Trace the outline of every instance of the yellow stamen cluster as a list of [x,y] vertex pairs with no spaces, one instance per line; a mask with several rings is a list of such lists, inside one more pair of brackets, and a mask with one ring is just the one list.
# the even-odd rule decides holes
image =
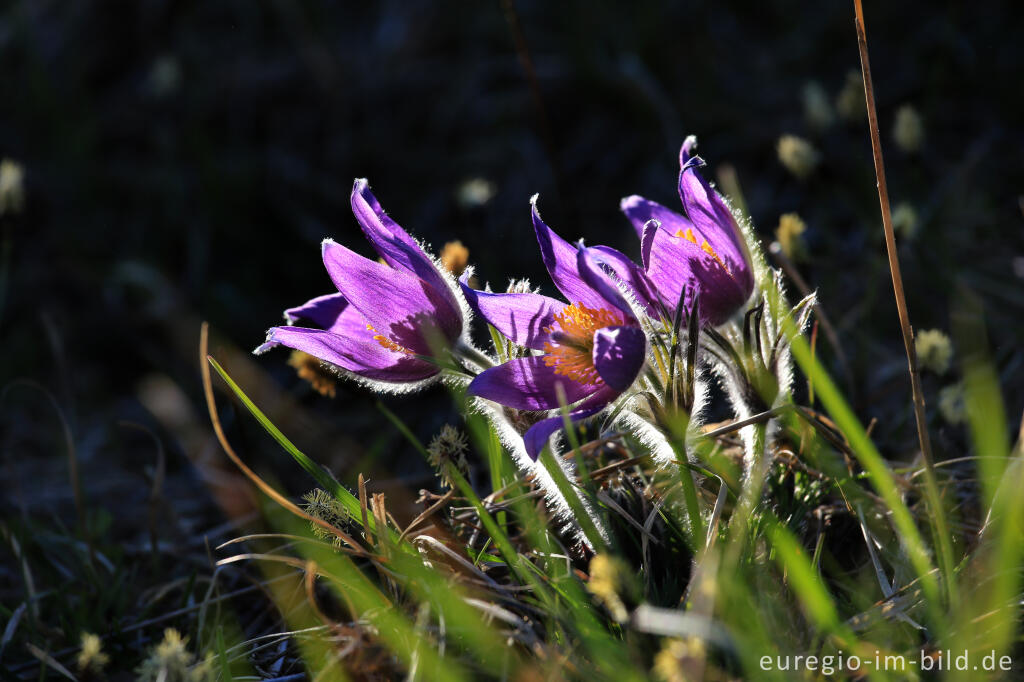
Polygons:
[[557,343],[546,342],[544,346],[545,354],[543,358],[546,366],[555,368],[556,375],[565,376],[581,384],[590,385],[599,383],[601,379],[593,363],[594,332],[605,327],[619,325],[623,322],[619,314],[608,310],[589,308],[580,303],[566,307],[562,312],[555,315],[556,325],[549,326],[544,330],[548,333],[558,331],[561,337]]
[[309,383],[321,395],[332,398],[336,397],[336,387],[335,376],[323,365],[319,359],[302,351],[294,350],[288,359],[288,364],[295,368],[298,376]]
[[389,350],[396,352],[408,354],[413,354],[413,352],[381,334],[371,325],[367,324],[366,326],[367,330],[375,333],[372,338],[378,342],[383,347]]
[[[702,239],[702,243],[700,245],[702,250],[709,255],[728,272],[732,274],[726,265],[723,260],[706,239]],[[683,238],[697,245],[697,240],[691,228],[688,228],[684,231],[679,229],[674,236]]]

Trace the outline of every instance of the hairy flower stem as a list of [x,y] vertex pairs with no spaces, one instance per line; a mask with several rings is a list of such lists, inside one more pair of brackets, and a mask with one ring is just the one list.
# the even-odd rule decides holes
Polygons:
[[953,584],[954,574],[952,551],[947,524],[938,487],[929,435],[927,430],[924,398],[917,366],[916,350],[906,302],[893,228],[869,61],[862,1],[854,0],[856,16],[856,27],[875,170],[888,259],[910,375],[914,410],[919,441],[925,465],[925,495],[930,512],[929,516],[937,542],[937,549],[950,607],[956,603],[956,595]]
[[493,366],[493,361],[482,352],[460,340],[453,350],[457,357],[467,361],[477,366],[481,369],[486,369]]
[[750,518],[760,500],[770,464],[767,448],[767,423],[755,423],[746,428],[751,428],[750,446],[753,456],[739,500],[730,518],[727,541],[722,566],[738,566],[742,552],[746,544]]

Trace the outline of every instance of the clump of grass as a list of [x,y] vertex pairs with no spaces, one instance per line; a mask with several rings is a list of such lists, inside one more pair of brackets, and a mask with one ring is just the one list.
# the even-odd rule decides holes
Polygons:
[[[587,482],[578,474],[569,480],[617,531],[599,555],[562,533],[535,501],[539,493],[529,478],[516,474],[490,425],[476,416],[468,422],[475,444],[498,469],[490,494],[480,496],[456,467],[449,467],[452,491],[426,500],[428,508],[404,528],[384,508],[382,498],[368,494],[355,501],[366,514],[349,519],[355,545],[337,544],[324,535],[250,558],[291,567],[319,616],[336,631],[362,633],[334,644],[318,635],[319,647],[305,646],[304,663],[313,675],[338,665],[354,675],[383,671],[427,679],[498,679],[536,674],[575,679],[673,679],[749,677],[791,679],[790,675],[762,668],[762,655],[873,657],[875,650],[915,661],[923,650],[966,642],[970,652],[1007,651],[1019,583],[1008,584],[985,600],[1005,632],[996,639],[969,624],[987,572],[1017,566],[984,528],[986,516],[1011,524],[1022,504],[1011,496],[995,496],[988,512],[960,516],[961,550],[952,588],[960,597],[951,612],[930,567],[927,507],[902,501],[924,498],[918,468],[894,470],[879,455],[800,336],[793,337],[795,358],[814,383],[831,416],[794,404],[765,446],[773,462],[758,504],[742,506],[744,448],[733,429],[709,426],[695,481],[700,516],[708,536],[694,547],[679,480],[664,474],[639,444],[615,435],[576,445],[573,456],[587,459]],[[234,384],[231,388],[267,427],[267,420]],[[403,424],[402,431],[427,457],[430,452]],[[287,440],[275,435],[298,461],[304,457]],[[334,505],[323,491],[317,496],[322,507]],[[347,494],[342,487],[328,494],[341,501]],[[1019,476],[1020,462],[1006,468]],[[388,652],[383,660],[369,651]]]

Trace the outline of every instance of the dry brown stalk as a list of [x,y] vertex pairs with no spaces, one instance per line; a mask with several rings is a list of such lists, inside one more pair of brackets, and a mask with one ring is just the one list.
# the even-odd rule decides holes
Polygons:
[[954,600],[952,552],[945,516],[941,504],[930,440],[926,422],[925,405],[917,364],[917,359],[912,327],[909,319],[891,215],[868,52],[862,0],[854,0],[856,16],[856,27],[873,155],[888,260],[911,381],[912,398],[919,442],[925,466],[925,491],[935,535],[937,536],[940,559],[950,600]]

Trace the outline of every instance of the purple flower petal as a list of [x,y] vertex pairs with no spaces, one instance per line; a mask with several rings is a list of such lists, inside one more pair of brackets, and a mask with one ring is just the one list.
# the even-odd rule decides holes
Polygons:
[[660,226],[660,222],[653,218],[645,223],[641,237],[641,261],[645,270],[649,269],[650,257],[650,253],[654,238]]
[[617,250],[607,246],[599,245],[592,247],[587,247],[587,251],[599,264],[609,267],[617,278],[623,281],[639,302],[652,317],[657,315],[653,286],[642,269],[626,256]]
[[647,274],[661,295],[663,303],[667,309],[674,310],[681,295],[685,294],[684,306],[689,309],[698,295],[700,300],[700,313],[702,321],[714,325],[722,324],[749,296],[750,290],[703,249],[686,238],[673,235],[659,228],[652,240]]
[[624,313],[627,319],[633,319],[632,310],[616,284],[597,262],[591,249],[585,247],[579,249],[577,253],[577,266],[579,274],[583,281],[599,294],[601,301],[592,307],[599,309],[615,308]]
[[555,315],[565,308],[566,304],[555,299],[532,293],[493,293],[476,290],[468,286],[466,274],[458,280],[471,307],[484,319],[515,344],[529,348],[540,350],[551,339],[547,330],[555,321]]
[[590,308],[598,309],[606,307],[605,299],[581,278],[577,263],[577,248],[560,237],[543,222],[537,208],[538,194],[531,198],[533,223],[544,263],[553,282],[569,303],[574,305],[580,303]]
[[[564,427],[564,420],[561,414],[541,420],[528,429],[523,437],[525,448],[529,457],[535,462],[553,434]],[[607,389],[603,389],[589,398],[578,406],[576,410],[569,413],[571,423],[575,424],[599,412],[615,397],[615,393]]]
[[633,225],[639,237],[643,238],[644,229],[649,220],[657,220],[663,228],[674,234],[678,231],[685,231],[693,228],[692,222],[684,216],[658,203],[637,195],[632,195],[621,200],[620,208]]
[[623,392],[632,385],[644,363],[646,356],[646,338],[644,332],[637,326],[616,326],[598,329],[594,335],[593,359],[595,368],[608,387],[618,392]]
[[749,265],[750,259],[743,237],[733,215],[721,197],[700,174],[698,168],[704,165],[703,160],[693,155],[697,139],[691,135],[684,143],[680,152],[679,194],[685,211],[693,225],[694,233],[698,241],[706,240],[712,249],[718,254],[748,292],[753,289],[753,276]]
[[545,410],[559,408],[559,402],[556,386],[561,386],[565,394],[565,400],[571,405],[595,391],[594,386],[585,386],[571,379],[555,373],[556,368],[545,365],[544,356],[533,356],[511,360],[482,372],[469,385],[467,393],[517,409],[526,410]]
[[339,291],[362,315],[373,328],[396,344],[417,354],[431,355],[438,344],[454,341],[462,332],[461,312],[454,310],[436,290],[414,275],[370,260],[330,240],[323,242],[323,259],[328,272]]
[[304,319],[312,322],[319,327],[330,330],[338,318],[349,305],[343,295],[337,293],[320,296],[310,300],[300,306],[285,310],[284,315],[290,324]]
[[444,301],[456,315],[459,311],[459,306],[446,281],[431,258],[426,254],[410,235],[393,220],[385,214],[376,198],[371,192],[366,179],[356,179],[351,195],[351,204],[353,212],[365,234],[381,257],[392,267],[413,274],[434,288],[440,299]]
[[412,356],[387,349],[372,339],[364,323],[358,337],[326,331],[296,327],[277,327],[269,330],[266,342],[256,350],[261,353],[277,345],[281,345],[304,352],[361,376],[372,379],[400,383],[416,382],[433,376],[440,371],[436,366]]

